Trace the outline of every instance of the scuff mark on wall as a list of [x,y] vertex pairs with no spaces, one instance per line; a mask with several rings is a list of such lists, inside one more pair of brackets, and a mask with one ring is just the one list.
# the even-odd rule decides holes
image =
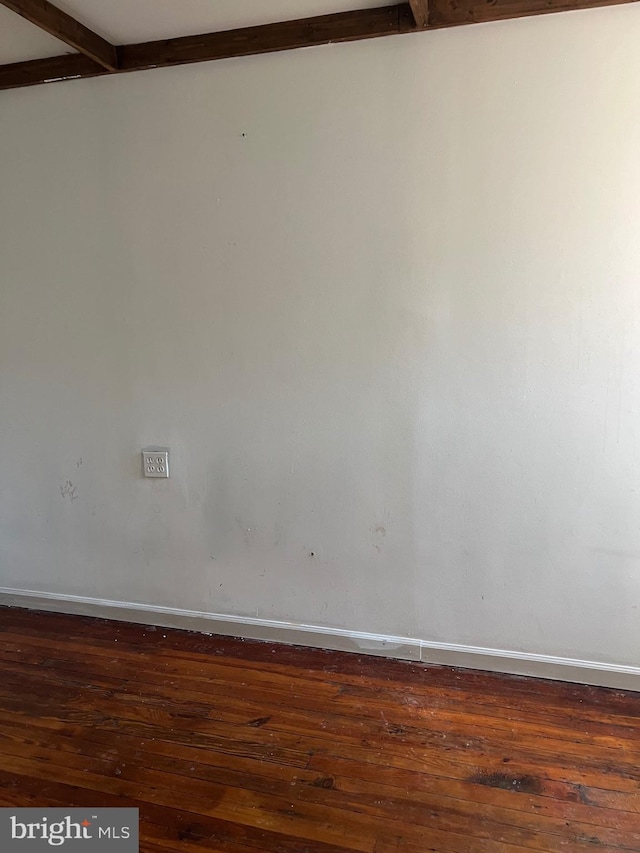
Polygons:
[[376,523],[371,529],[374,537],[373,548],[380,554],[382,550],[382,540],[386,537],[387,531],[385,526],[380,523]]
[[72,504],[78,497],[77,490],[70,480],[66,480],[60,487],[60,493],[63,498],[68,498]]

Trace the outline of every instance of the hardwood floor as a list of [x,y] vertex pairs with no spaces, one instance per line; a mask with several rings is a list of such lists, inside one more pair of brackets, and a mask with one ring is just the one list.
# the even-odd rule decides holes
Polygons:
[[488,853],[538,851],[640,851],[640,694],[397,662],[378,658],[272,645],[92,619],[0,608],[0,806],[134,806],[140,808],[142,853],[257,853],[346,853]]

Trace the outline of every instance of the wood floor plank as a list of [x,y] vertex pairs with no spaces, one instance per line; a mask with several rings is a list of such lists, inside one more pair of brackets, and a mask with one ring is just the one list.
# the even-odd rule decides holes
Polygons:
[[[448,747],[466,747],[475,742],[484,750],[488,749],[486,741],[496,739],[507,748],[511,741],[524,748],[532,744],[540,751],[540,729],[544,722],[546,750],[557,754],[570,745],[572,755],[584,760],[588,757],[604,761],[615,756],[615,761],[619,763],[621,739],[628,738],[624,756],[632,773],[640,756],[637,738],[633,738],[633,730],[619,730],[612,721],[608,728],[603,724],[597,734],[553,726],[538,719],[515,726],[513,720],[468,713],[452,708],[443,709],[387,706],[373,698],[365,708],[360,701],[345,700],[341,695],[331,697],[330,703],[319,709],[317,698],[287,693],[286,706],[291,713],[302,712],[310,721],[322,715],[330,720],[340,719],[340,725],[348,727],[354,720],[359,735],[392,733],[397,741],[406,741],[413,735],[422,741],[427,731],[432,732],[436,738],[449,739]],[[283,697],[281,692],[260,685],[258,691],[251,685],[224,684],[214,677],[210,680],[200,679],[197,684],[181,679],[168,681],[159,677],[156,684],[145,682],[145,696],[168,705],[170,694],[180,693],[183,708],[186,703],[201,703],[203,712],[207,714],[213,697],[220,701],[222,697],[231,717],[235,707],[237,720],[250,715],[253,702],[257,714],[260,707],[282,709]],[[86,682],[86,672],[65,675],[66,667],[50,662],[44,664],[32,658],[31,666],[45,667],[51,671],[47,684],[72,685],[77,687]],[[93,666],[92,671],[92,686],[101,685],[112,692],[123,681]],[[7,684],[13,675],[29,674],[29,663],[5,661]],[[136,674],[119,667],[118,671],[132,681]],[[323,727],[329,736],[336,735],[327,722]],[[275,722],[270,718],[266,724],[274,726]],[[406,720],[403,726],[399,723],[400,717]]]
[[[595,806],[593,800],[604,795],[619,797],[627,796],[629,804],[637,805],[636,795],[624,795],[573,786],[556,787],[551,792],[542,790],[534,795],[529,790],[495,788],[409,771],[338,759],[333,755],[313,756],[310,771],[302,771],[297,767],[280,766],[264,759],[262,744],[234,742],[232,733],[222,741],[204,739],[187,744],[154,737],[150,741],[146,734],[135,736],[122,730],[89,726],[71,726],[54,720],[25,718],[22,724],[18,715],[11,715],[7,722],[0,723],[0,732],[6,736],[31,737],[34,741],[48,743],[53,737],[59,750],[69,750],[89,755],[105,755],[116,759],[123,754],[135,759],[139,754],[144,764],[156,766],[167,757],[181,760],[182,764],[202,775],[210,768],[219,775],[236,770],[245,779],[258,774],[266,780],[272,779],[324,787],[327,783],[355,793],[362,791],[371,780],[380,785],[380,793],[390,787],[396,797],[410,793],[420,802],[421,792],[441,794],[474,802],[502,805],[510,809],[539,810],[579,822],[598,824],[607,827],[632,829],[639,823],[637,814],[626,815],[622,809],[615,811]],[[549,793],[559,802],[549,805]],[[338,774],[339,787],[331,773]],[[617,801],[609,805],[621,807],[621,802]],[[582,804],[589,799],[590,806]],[[271,743],[269,753],[274,751]]]
[[[507,749],[513,750],[513,744],[446,743],[416,736],[412,739],[384,731],[368,730],[362,722],[358,728],[333,726],[332,715],[327,715],[325,722],[308,721],[304,715],[281,711],[282,721],[274,728],[273,719],[265,722],[253,736],[259,739],[279,736],[278,746],[295,750],[304,740],[308,752],[359,756],[364,760],[412,769],[424,766],[432,773],[453,778],[472,778],[482,785],[496,774],[505,774],[502,757]],[[9,672],[6,683],[12,687],[8,696],[0,696],[0,704],[16,707],[16,693],[21,696],[20,703],[30,695],[35,708],[46,709],[48,702],[54,701],[54,711],[61,703],[59,714],[68,720],[81,719],[78,714],[97,712],[107,719],[119,719],[121,725],[144,724],[151,718],[157,729],[169,726],[180,716],[188,715],[191,720],[191,731],[231,738],[260,711],[260,706],[250,706],[244,713],[227,700],[224,712],[217,708],[213,713],[205,703],[147,701],[144,707],[130,697],[96,690],[91,693],[91,707],[85,711],[76,700],[83,695],[79,685],[73,694],[66,685],[57,685],[54,680],[47,681],[47,696],[43,696],[32,680],[16,678]],[[575,783],[599,789],[613,788],[635,793],[640,779],[640,770],[637,765],[607,751],[606,757],[596,755],[588,760],[582,757],[576,744],[576,755],[552,753],[543,737],[539,755],[527,744],[520,745],[517,766],[508,768],[508,774],[537,779],[540,786],[544,780]]]
[[[121,749],[117,737],[89,742],[87,737],[74,737],[56,743],[56,750],[72,754],[62,757],[48,747],[48,739],[45,732],[35,740],[34,733],[0,724],[0,740],[6,753],[54,764],[58,763],[108,775],[117,774],[129,779],[131,766],[137,769],[150,767],[177,777],[175,781],[163,779],[168,786],[184,784],[184,780],[195,779],[286,797],[378,817],[391,817],[400,812],[416,826],[430,827],[436,814],[440,828],[454,833],[459,826],[475,826],[474,835],[496,841],[513,840],[536,850],[548,850],[548,836],[558,836],[567,851],[583,849],[581,844],[569,844],[566,839],[568,826],[578,839],[597,838],[601,845],[610,845],[623,841],[630,846],[640,841],[637,815],[616,814],[609,829],[537,815],[532,816],[508,809],[442,796],[425,796],[414,790],[410,791],[376,782],[365,785],[349,786],[348,781],[337,777],[318,777],[317,773],[296,771],[287,767],[287,773],[265,779],[257,762],[249,772],[199,765],[191,755],[182,759],[170,758],[156,753],[153,744],[147,744],[145,749]],[[124,770],[127,766],[130,770],[125,777]]]
[[[48,744],[54,737],[58,749],[87,755],[117,758],[123,754],[153,766],[159,766],[155,759],[172,761],[177,772],[180,767],[188,767],[190,773],[206,773],[210,768],[217,774],[232,770],[244,778],[259,774],[265,781],[271,779],[323,788],[336,786],[339,779],[341,789],[357,793],[362,790],[391,791],[394,796],[412,795],[418,799],[435,794],[482,804],[503,805],[512,810],[536,811],[553,815],[559,808],[570,819],[614,828],[618,826],[635,830],[640,822],[636,813],[583,804],[594,794],[590,789],[567,786],[561,793],[558,788],[553,792],[558,804],[550,803],[544,792],[532,792],[521,788],[485,786],[411,771],[353,762],[330,755],[311,757],[311,769],[302,770],[292,763],[275,763],[265,760],[261,744],[242,744],[225,739],[223,751],[213,742],[185,743],[133,735],[118,728],[110,729],[64,724],[59,721],[22,716],[18,714],[0,714],[0,734],[10,738],[29,739],[35,743]],[[250,748],[255,754],[245,754]]]
[[[476,803],[472,795],[477,789],[470,785],[465,799],[445,797],[385,784],[357,782],[354,786],[348,778],[320,776],[316,772],[271,766],[267,772],[259,762],[245,759],[243,766],[232,769],[224,766],[224,761],[218,760],[218,765],[199,763],[198,751],[183,749],[179,757],[157,751],[157,742],[133,742],[129,737],[123,745],[120,733],[102,733],[98,736],[75,728],[72,734],[57,739],[56,750],[74,755],[70,763],[84,768],[87,763],[104,762],[102,772],[111,775],[123,764],[154,768],[181,777],[217,781],[229,787],[246,787],[255,791],[285,795],[294,794],[297,798],[367,813],[381,804],[393,813],[410,810],[413,804],[459,815],[475,815],[484,819],[482,834],[492,836],[491,821],[529,831],[535,823],[540,831],[559,834],[566,831],[564,822],[556,818],[532,818],[511,809],[498,808]],[[4,724],[0,722],[0,739],[7,753],[38,758],[56,763],[57,755],[49,749],[50,733],[46,730]],[[612,811],[609,817],[609,826],[619,831],[633,832],[638,823],[637,816]],[[574,819],[574,829],[579,829],[583,834],[589,831],[586,824],[580,825]],[[420,823],[420,815],[414,819]],[[600,819],[602,826],[607,821]]]
[[[324,666],[326,652],[316,652],[321,656],[316,669],[292,667],[283,663],[276,663],[273,656],[266,656],[263,648],[266,644],[253,643],[234,649],[235,653],[251,648],[259,656],[257,660],[245,660],[245,667],[251,671],[262,668],[267,672],[281,672],[286,670],[294,675],[322,681],[333,680],[342,686],[350,684],[355,688],[374,684],[388,689],[392,683],[382,669],[390,664],[383,660],[379,678],[371,670],[371,659],[364,661],[360,657],[336,654],[343,666]],[[218,658],[219,664],[238,669],[238,659],[228,657],[225,651],[217,646],[211,653],[169,648],[179,644],[170,640],[171,635],[157,633],[160,639],[147,646],[136,644],[137,656],[132,657],[129,647],[122,651],[118,659],[145,660],[152,654],[155,665],[168,671],[175,660],[186,671],[191,662],[199,673],[205,672],[205,663],[214,653]],[[493,675],[489,690],[477,686],[477,673],[470,672],[463,696],[498,705],[516,700],[541,706],[541,692],[531,687],[526,679],[505,676],[510,690],[505,692],[503,682]],[[564,705],[568,698],[574,712],[584,706],[602,709],[603,700],[607,702],[609,712],[619,714],[621,709],[634,709],[635,719],[639,716],[637,709],[629,699],[618,691],[603,691],[594,694],[593,689],[576,685],[562,685],[573,695],[557,697],[557,682],[545,682],[544,701],[548,706],[559,700]],[[451,690],[460,700],[460,676],[457,671],[442,667],[430,667],[416,670],[415,665],[398,662],[391,662],[398,670],[393,676],[406,675],[407,681],[399,686],[410,695],[415,692],[416,675],[420,682],[416,688],[420,691],[438,691]],[[112,658],[121,628],[119,622],[111,638],[97,637],[86,650],[86,654],[106,656]],[[57,659],[61,658],[65,649],[82,650],[82,644],[63,635],[58,637],[56,644]],[[0,614],[0,641],[12,639],[22,644],[29,642],[29,636],[12,634],[6,630],[5,621]],[[343,659],[358,658],[358,669],[365,670],[365,674],[349,675]],[[31,631],[31,640],[44,649],[51,649],[49,637],[39,637]],[[290,647],[266,648],[277,654],[278,661],[290,654]],[[137,626],[139,632],[146,635],[149,629],[143,626]],[[184,632],[173,632],[189,638],[193,636]],[[228,638],[218,638],[223,642],[229,643]],[[478,695],[478,688],[485,692]]]
[[228,637],[217,637],[214,650],[206,636],[183,631],[172,631],[154,627],[56,614],[56,625],[42,623],[36,627],[30,619],[31,612],[13,608],[0,608],[0,639],[5,630],[17,627],[21,637],[63,638],[68,636],[82,648],[82,634],[90,631],[91,643],[88,652],[103,647],[113,649],[113,642],[120,642],[155,656],[170,653],[219,656],[234,666],[243,659],[248,666],[278,667],[285,666],[292,672],[297,669],[319,679],[334,677],[357,684],[371,679],[380,684],[400,683],[403,688],[435,686],[439,688],[450,687],[466,694],[475,689],[481,690],[486,698],[497,701],[504,697],[528,697],[536,702],[541,703],[540,683],[544,683],[544,702],[567,701],[577,708],[582,701],[593,707],[612,712],[625,708],[632,709],[636,717],[640,716],[633,693],[615,690],[601,690],[588,686],[552,681],[545,682],[518,676],[502,676],[491,673],[432,666],[426,667],[408,662],[360,655],[246,641]]
[[[382,707],[372,714],[370,708],[359,715],[353,703],[346,704],[336,697],[327,707],[318,709],[317,699],[313,704],[305,698],[287,696],[286,708],[282,708],[282,694],[261,688],[258,695],[249,687],[240,690],[217,683],[211,688],[208,697],[203,683],[197,690],[187,689],[173,681],[168,684],[146,685],[145,694],[149,700],[165,708],[175,704],[176,692],[181,696],[181,708],[189,707],[193,713],[225,720],[251,726],[290,730],[293,721],[308,721],[311,732],[333,739],[338,736],[353,737],[392,737],[394,745],[415,746],[430,743],[449,751],[453,749],[467,750],[473,746],[487,754],[491,753],[494,743],[499,753],[509,752],[516,744],[523,754],[527,751],[578,761],[583,766],[595,766],[608,762],[616,764],[616,772],[625,772],[633,778],[639,776],[640,750],[635,742],[628,744],[621,761],[620,739],[613,736],[577,736],[563,739],[565,732],[546,726],[544,744],[540,746],[540,724],[522,724],[515,730],[513,724],[500,726],[494,719],[457,712],[458,720],[453,724],[454,711],[445,715],[432,712],[427,716],[414,714],[410,708],[404,715],[410,717],[404,725],[389,721]],[[101,686],[109,695],[127,703],[137,702],[137,691],[126,693],[126,686],[110,675],[97,675],[95,668],[92,672],[92,687]],[[69,687],[80,688],[86,679],[84,675],[68,673],[59,668],[47,678],[48,691],[55,685],[66,691]],[[28,664],[5,662],[5,684],[20,686],[20,677],[33,678],[33,667]],[[396,710],[395,716],[386,708],[392,719],[400,719]]]
[[[478,704],[474,713],[461,709],[458,701],[443,703],[411,701],[398,701],[397,690],[390,698],[378,688],[376,696],[353,696],[349,690],[341,690],[337,685],[323,692],[299,679],[270,677],[258,672],[248,682],[227,677],[225,671],[236,673],[233,669],[212,664],[207,678],[176,673],[168,677],[157,671],[141,672],[139,667],[121,662],[116,675],[111,664],[101,661],[91,667],[91,683],[110,689],[131,685],[144,686],[145,696],[159,698],[179,694],[186,699],[210,702],[212,696],[239,700],[246,705],[256,701],[270,707],[282,707],[284,690],[288,709],[303,711],[311,717],[330,709],[346,719],[373,720],[379,727],[408,732],[417,727],[427,727],[442,737],[456,737],[466,742],[475,737],[496,736],[523,744],[523,737],[533,739],[538,750],[540,730],[544,725],[546,746],[555,752],[570,744],[573,753],[583,744],[587,745],[589,754],[601,747],[615,751],[618,759],[621,741],[628,740],[624,752],[635,762],[634,753],[640,753],[637,728],[619,724],[611,718],[606,722],[574,719],[560,726],[557,714],[537,712],[534,719],[526,719],[499,708],[488,709]],[[70,679],[68,683],[86,682],[86,655],[74,661],[45,658],[22,651],[3,652],[6,672],[28,672],[30,667],[45,667],[58,680]],[[320,696],[331,702],[317,705]]]
[[[402,684],[398,690],[386,679],[348,675],[320,670],[294,668],[269,661],[245,661],[242,667],[239,660],[218,656],[218,647],[214,651],[216,664],[224,670],[248,671],[257,682],[260,675],[288,673],[288,678],[297,678],[303,683],[320,684],[317,689],[320,694],[328,684],[330,690],[353,695],[363,707],[362,695],[371,697],[371,687],[375,685],[381,696],[389,698],[391,704],[401,696],[406,705],[448,708],[463,703],[483,709],[483,715],[521,720],[535,711],[536,717],[547,712],[559,727],[567,727],[575,733],[591,721],[603,726],[602,693],[607,699],[607,717],[618,724],[629,728],[630,737],[636,738],[640,728],[640,713],[630,694],[609,690],[594,693],[594,688],[563,684],[578,695],[571,700],[564,697],[553,699],[557,682],[543,682],[545,692],[529,687],[522,693],[522,682],[533,681],[517,677],[491,676],[497,682],[490,685],[490,690],[479,690],[473,679],[478,674],[469,672],[469,684],[464,693],[460,692],[458,671],[440,667],[429,667],[426,671],[432,677],[434,672],[438,678],[423,678],[424,684],[417,687],[412,683]],[[200,652],[171,651],[161,647],[136,654],[127,649],[113,659],[116,638],[97,640],[84,652],[85,671],[87,656],[95,663],[94,653],[102,662],[117,660],[119,666],[128,664],[135,666],[152,655],[155,669],[162,673],[201,678],[208,674],[211,656]],[[0,615],[0,648],[11,651],[28,649],[29,638],[1,631],[3,623]],[[83,646],[75,641],[59,638],[56,644],[55,664],[73,657]],[[34,650],[52,650],[48,638],[33,636]],[[456,685],[441,686],[443,676],[454,674]],[[410,674],[415,666],[402,662],[391,662],[402,667]],[[506,679],[513,690],[503,692],[501,678]],[[138,626],[139,630],[149,631],[148,626]],[[266,644],[249,644],[259,649]],[[187,632],[174,632],[190,637]]]
[[640,852],[640,695],[633,693],[420,665],[371,657],[313,650],[0,607],[0,805],[136,805],[141,813],[141,851],[226,853],[396,853],[544,853],[623,850]]
[[[141,837],[148,839],[170,839],[174,849],[182,849],[190,837],[205,834],[225,851],[227,845],[240,844],[252,851],[259,850],[277,851],[281,853],[301,853],[302,849],[310,853],[344,853],[346,848],[303,839],[241,824],[208,817],[193,811],[157,805],[122,795],[100,792],[101,805],[108,807],[133,807],[139,809],[141,816]],[[32,807],[46,799],[47,804],[60,807],[90,807],[95,805],[95,794],[92,790],[0,771],[0,805],[17,805],[18,799],[27,807]]]

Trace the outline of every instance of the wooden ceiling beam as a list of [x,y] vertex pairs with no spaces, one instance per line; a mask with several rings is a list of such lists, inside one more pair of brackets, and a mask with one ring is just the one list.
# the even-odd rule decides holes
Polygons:
[[0,65],[0,90],[9,89],[67,80],[105,75],[111,73],[101,66],[82,54],[68,54],[60,56],[36,60],[25,61],[9,64]]
[[[117,70],[112,72],[92,61],[87,55],[69,55],[0,66],[0,90],[43,83],[118,73],[294,49],[336,42],[345,42],[468,24],[634,2],[639,0],[488,0],[429,0],[427,28],[420,24],[411,9],[422,1],[425,14],[427,0],[412,0],[412,6],[407,3],[379,8],[367,9],[201,35],[189,36],[117,47]],[[19,4],[19,0],[0,0],[3,5],[12,6]]]
[[399,33],[406,14],[405,7],[395,5],[386,7],[345,12],[273,24],[242,28],[233,30],[122,46],[120,50],[121,70],[128,71],[274,52],[337,42],[345,42],[380,37]]
[[46,0],[0,0],[0,5],[4,6],[75,49],[85,56],[93,60],[106,69],[114,72],[118,66],[117,52],[116,47],[69,15]]
[[421,29],[425,29],[428,27],[429,19],[428,9],[429,7],[429,0],[409,0],[409,4],[411,8],[411,11],[417,27]]
[[[397,34],[410,31],[414,26],[408,3],[386,7],[360,10],[221,32],[127,45],[118,47],[118,72],[124,72],[287,50],[336,42],[346,42]],[[60,56],[55,58],[0,65],[0,90],[63,80],[100,76],[108,72],[103,68],[82,61],[86,57]]]

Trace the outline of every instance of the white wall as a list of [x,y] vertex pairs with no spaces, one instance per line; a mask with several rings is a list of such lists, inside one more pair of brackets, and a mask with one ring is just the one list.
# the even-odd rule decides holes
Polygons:
[[[346,628],[635,665],[640,631],[640,6],[626,6],[0,93],[0,585]],[[174,475],[169,482],[142,480],[138,452],[148,443],[171,446]]]

